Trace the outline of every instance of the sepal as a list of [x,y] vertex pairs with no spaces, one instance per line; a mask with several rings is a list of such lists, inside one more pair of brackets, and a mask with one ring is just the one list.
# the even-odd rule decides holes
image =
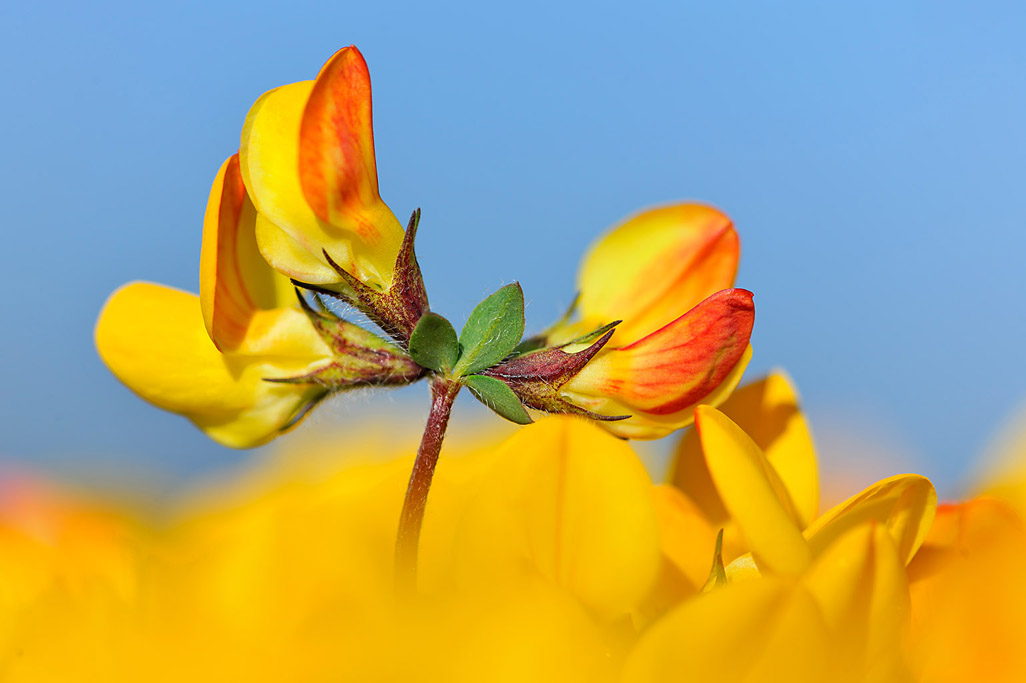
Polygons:
[[546,412],[571,414],[602,421],[613,421],[625,419],[630,415],[614,416],[599,415],[570,403],[561,397],[560,388],[580,372],[610,340],[616,330],[608,329],[602,336],[585,349],[571,353],[555,347],[522,354],[488,369],[480,374],[500,380],[508,385],[525,406]]
[[336,316],[325,309],[315,310],[298,289],[297,298],[318,334],[331,350],[333,358],[331,363],[299,376],[289,377],[266,377],[264,381],[292,384],[316,384],[327,388],[332,391],[342,391],[356,387],[407,384],[420,379],[425,373],[425,369],[399,348],[371,332]]
[[333,259],[330,253],[325,249],[323,254],[328,264],[340,276],[343,286],[334,289],[292,280],[294,285],[340,300],[358,309],[405,348],[417,323],[423,314],[429,310],[428,300],[414,246],[421,213],[418,209],[412,214],[393,269],[391,285],[383,292],[375,290],[347,271]]
[[723,549],[723,537],[724,531],[721,527],[717,535],[712,564],[709,576],[702,588],[703,593],[711,591],[728,583],[728,579],[725,568],[722,555]]

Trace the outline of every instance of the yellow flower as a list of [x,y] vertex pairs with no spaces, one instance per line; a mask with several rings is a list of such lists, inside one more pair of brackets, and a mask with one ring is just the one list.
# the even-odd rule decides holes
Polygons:
[[[133,282],[111,294],[96,325],[95,342],[102,359],[119,379],[140,396],[157,406],[187,417],[214,440],[231,447],[248,448],[266,442],[298,422],[314,404],[343,382],[313,381],[291,383],[266,381],[335,371],[344,360],[348,370],[358,359],[346,357],[327,343],[324,335],[298,306],[290,281],[270,268],[257,251],[254,228],[258,218],[244,186],[237,155],[225,161],[213,184],[204,223],[199,296],[151,283]],[[388,359],[397,365],[395,374],[387,378],[350,372],[348,379],[384,382],[419,376],[420,369],[392,353]],[[365,346],[390,354],[382,341],[352,325],[337,327]]]
[[[662,488],[659,507],[665,561],[675,570],[675,591],[685,599],[644,634],[628,665],[628,680],[654,680],[687,662],[685,672],[721,670],[753,680],[909,680],[910,666],[903,646],[909,634],[910,606],[907,566],[922,545],[935,513],[936,497],[932,485],[922,477],[906,474],[881,481],[818,517],[814,451],[794,394],[785,376],[778,374],[740,390],[723,404],[723,413],[707,405],[696,408],[696,429],[682,440],[673,477],[683,488]],[[727,531],[723,554],[727,586],[705,593],[698,592],[707,569],[714,536],[719,527]],[[775,648],[778,639],[808,641],[810,648],[798,667],[785,668]],[[702,639],[702,633],[719,633],[714,646]],[[722,659],[727,652],[745,651],[747,656]]]
[[545,335],[549,345],[571,342],[579,335],[620,320],[611,341],[574,377],[559,387],[560,399],[595,414],[608,417],[629,415],[628,420],[602,422],[602,426],[618,436],[639,439],[658,438],[691,423],[697,403],[718,404],[728,396],[740,379],[751,354],[748,344],[755,318],[751,291],[731,288],[736,273],[739,251],[738,238],[729,219],[715,209],[695,204],[679,204],[648,210],[631,218],[598,241],[583,262],[578,276],[580,321],[559,324]]
[[325,256],[365,284],[379,291],[386,291],[392,282],[392,271],[405,231],[379,196],[374,149],[370,79],[366,63],[358,50],[352,46],[339,50],[322,68],[316,79],[278,87],[261,96],[246,115],[239,156],[245,185],[257,210],[256,237],[261,253],[276,270],[306,284],[338,285],[342,280]]
[[[424,525],[420,596],[411,603],[397,602],[392,585],[394,527],[411,465],[405,435],[383,425],[346,435],[351,461],[337,462],[337,439],[299,443],[240,479],[218,482],[156,531],[148,524],[66,512],[86,509],[53,497],[31,496],[28,506],[4,489],[0,507],[0,562],[10,585],[0,596],[0,668],[6,680],[245,680],[614,681],[712,680],[807,681],[1019,680],[1024,669],[1018,646],[1026,630],[1019,576],[1026,553],[1024,527],[1007,505],[989,499],[940,508],[932,529],[933,489],[922,478],[898,477],[879,483],[820,517],[810,504],[811,444],[787,378],[777,374],[739,392],[722,407],[741,423],[752,424],[753,440],[715,408],[699,408],[699,457],[707,460],[709,482],[744,555],[704,591],[677,559],[701,556],[707,577],[714,544],[705,536],[673,533],[712,525],[689,493],[651,483],[629,446],[577,417],[552,417],[523,428],[498,448],[478,433],[467,447],[456,442],[439,470]],[[674,509],[694,512],[694,519],[667,514]]]

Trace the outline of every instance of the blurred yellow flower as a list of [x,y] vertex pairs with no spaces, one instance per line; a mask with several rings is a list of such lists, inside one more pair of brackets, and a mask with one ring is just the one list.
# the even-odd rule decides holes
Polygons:
[[[383,423],[347,436],[348,460],[334,460],[336,441],[310,442],[182,501],[178,512],[159,523],[48,492],[32,482],[9,481],[0,493],[0,678],[6,681],[228,680],[649,681],[679,680],[850,681],[1019,680],[1026,669],[1018,647],[1026,636],[1026,605],[1019,578],[1026,555],[1024,527],[1010,504],[986,498],[938,508],[930,482],[910,474],[881,481],[820,516],[812,443],[788,379],[777,373],[740,391],[719,410],[699,406],[696,431],[681,442],[673,481],[698,471],[687,487],[652,483],[630,446],[584,419],[553,416],[523,428],[499,446],[486,433],[451,449],[438,471],[423,528],[418,597],[398,601],[392,581],[394,532],[410,465],[404,436]],[[722,527],[732,536],[714,563],[715,534]],[[726,580],[706,582],[720,558],[726,565]]]

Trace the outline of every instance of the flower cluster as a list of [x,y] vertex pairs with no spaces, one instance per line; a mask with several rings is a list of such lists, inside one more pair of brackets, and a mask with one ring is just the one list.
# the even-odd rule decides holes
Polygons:
[[[431,311],[413,246],[421,212],[415,211],[405,232],[379,194],[372,130],[371,88],[366,62],[354,46],[336,52],[315,79],[279,87],[258,98],[244,121],[239,152],[224,162],[212,185],[203,226],[199,296],[149,283],[130,283],[110,296],[96,327],[96,344],[102,358],[117,377],[150,403],[187,417],[212,438],[234,448],[263,444],[294,425],[328,394],[364,387],[407,384],[429,376],[465,386],[502,416],[523,424],[532,421],[525,409],[590,416],[621,436],[653,439],[690,423],[694,404],[721,402],[737,383],[748,361],[754,311],[751,292],[732,288],[738,260],[738,239],[728,218],[710,208],[686,203],[644,212],[614,230],[593,249],[580,271],[580,317],[562,321],[543,334],[524,340],[523,296],[518,286],[505,287],[475,309],[458,339],[449,322]],[[337,316],[338,301],[359,310],[381,329],[386,338]]]
[[[649,209],[630,218],[596,242],[578,271],[579,296],[563,320],[526,339],[521,286],[507,284],[476,306],[460,332],[430,307],[415,250],[420,211],[403,228],[378,193],[369,74],[361,53],[351,46],[336,53],[313,79],[263,94],[247,114],[238,152],[224,162],[213,183],[203,225],[199,296],[149,283],[130,283],[110,296],[96,327],[96,345],[112,372],[142,398],[188,418],[213,439],[237,448],[273,440],[333,393],[429,380],[433,403],[414,463],[381,435],[393,427],[345,435],[350,461],[319,460],[310,445],[184,506],[160,524],[134,513],[98,508],[14,482],[0,500],[0,678],[7,680],[281,680],[880,681],[1018,680],[1026,678],[1026,593],[1019,584],[1026,554],[1026,476],[996,495],[939,507],[931,482],[912,474],[890,477],[821,513],[815,450],[791,382],[779,372],[735,391],[752,353],[753,294],[733,287],[740,245],[730,219],[711,207],[688,203]],[[463,388],[521,429],[508,441],[453,449],[434,477],[453,401]],[[625,439],[656,439],[694,424],[680,437],[667,483],[654,484]],[[374,325],[359,326],[339,313],[353,308]]]
[[1001,479],[1001,494],[938,507],[931,482],[912,474],[886,478],[822,514],[819,510],[815,452],[790,382],[778,373],[740,389],[720,410],[700,406],[696,426],[679,441],[669,482],[653,485],[630,446],[578,417],[552,417],[526,427],[498,446],[485,433],[451,449],[425,520],[418,600],[397,602],[391,583],[391,543],[410,461],[380,427],[346,437],[356,460],[338,464],[333,443],[306,443],[248,474],[183,502],[179,512],[161,523],[60,496],[27,482],[7,482],[0,497],[0,563],[5,579],[0,606],[0,672],[7,681],[422,680],[661,681],[665,680],[900,681],[1021,680],[1026,674],[1026,595],[1020,578],[1026,557],[1026,477]]

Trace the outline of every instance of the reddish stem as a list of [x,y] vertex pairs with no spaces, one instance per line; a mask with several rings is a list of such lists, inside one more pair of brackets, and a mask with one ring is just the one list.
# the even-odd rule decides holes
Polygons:
[[395,579],[398,594],[408,596],[416,592],[416,583],[419,541],[428,494],[454,401],[461,387],[460,383],[434,376],[431,381],[432,405],[409,482],[400,518],[395,550]]

